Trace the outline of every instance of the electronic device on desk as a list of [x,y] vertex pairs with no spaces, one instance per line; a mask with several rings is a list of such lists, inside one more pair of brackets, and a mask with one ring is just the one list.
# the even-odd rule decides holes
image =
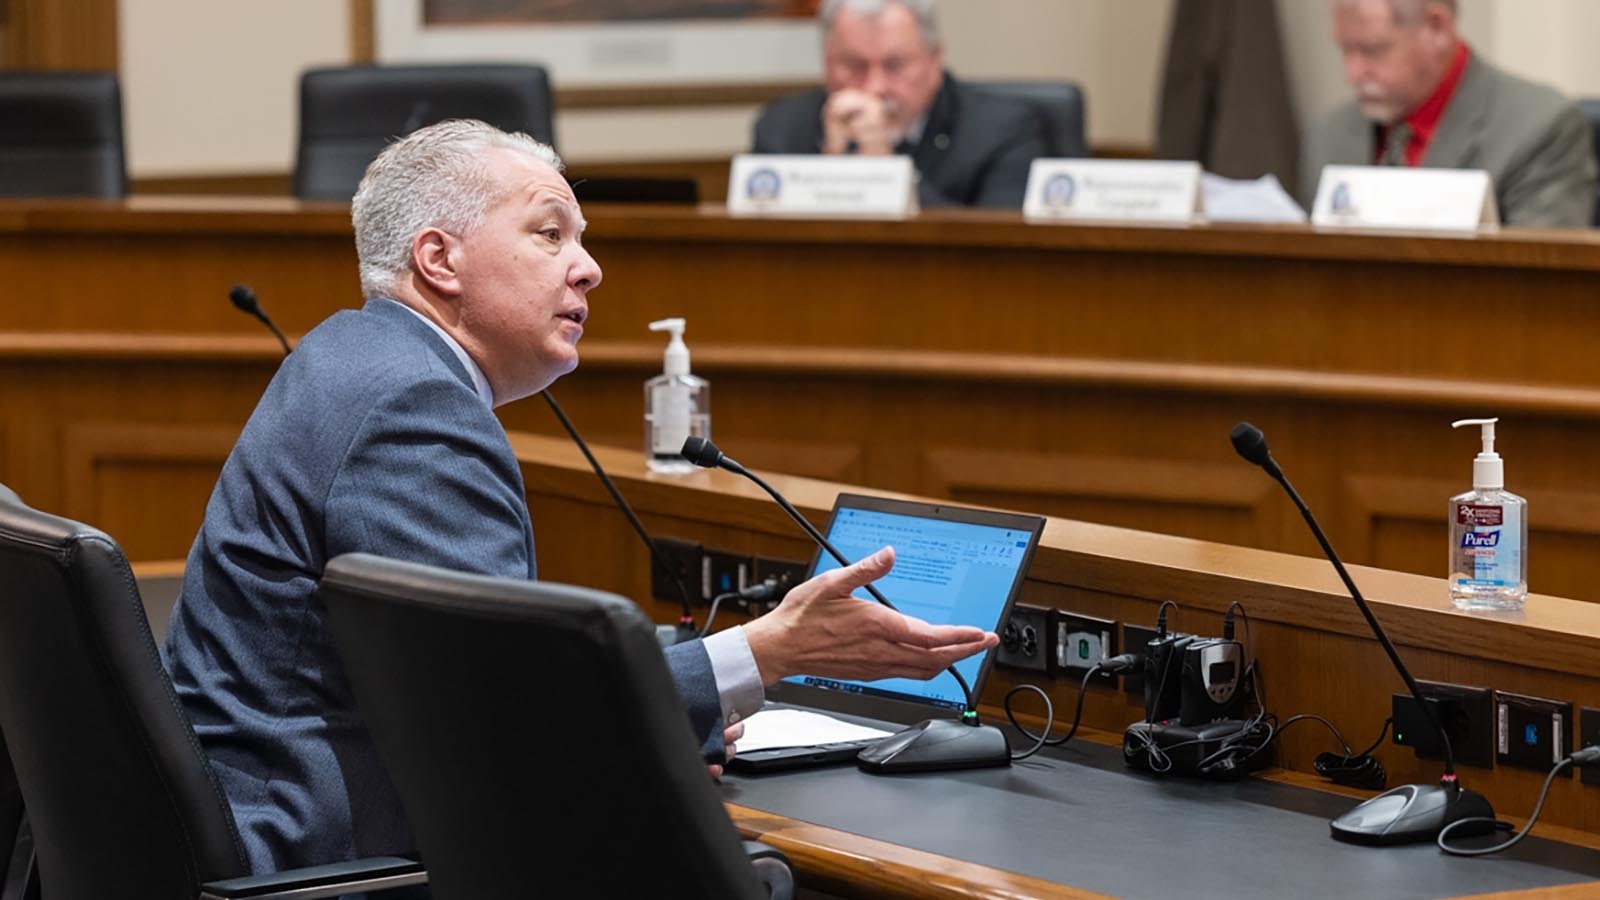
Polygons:
[[[994,632],[1011,612],[1043,528],[1041,517],[844,493],[837,497],[825,538],[848,559],[862,559],[887,544],[896,547],[897,565],[875,586],[901,611],[934,624],[970,625]],[[960,739],[974,730],[960,723],[969,703],[966,691],[948,671],[932,679],[891,678],[865,682],[802,676],[787,678],[768,689],[767,698],[774,703],[837,712],[880,721],[921,724],[869,745],[787,747],[737,754],[728,766],[733,771],[768,771],[856,759],[875,771],[917,771],[964,767]],[[992,665],[994,650],[955,663],[976,696],[981,691]],[[839,562],[820,548],[812,560],[808,578],[841,567]],[[873,754],[876,763],[861,754]]]
[[[1167,602],[1158,614],[1157,633],[1144,647],[1144,683],[1146,718],[1126,729],[1123,745],[1125,763],[1131,767],[1158,774],[1179,774],[1232,779],[1265,767],[1272,760],[1269,746],[1272,730],[1256,698],[1254,665],[1246,660],[1243,644],[1233,638],[1233,606],[1225,616],[1223,637],[1211,638],[1166,631]],[[1254,706],[1254,716],[1244,718]]]

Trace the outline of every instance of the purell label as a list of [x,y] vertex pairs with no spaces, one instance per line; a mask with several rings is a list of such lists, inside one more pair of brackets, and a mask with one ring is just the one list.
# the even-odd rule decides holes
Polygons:
[[1463,503],[1456,506],[1457,523],[1469,526],[1500,526],[1503,522],[1503,507],[1498,505],[1480,505]]
[[1458,583],[1466,586],[1493,588],[1513,586],[1521,582],[1521,558],[1519,508],[1496,505],[1461,504],[1456,504],[1457,523],[1465,528],[1461,533],[1459,552],[1465,559],[1463,569],[1468,577],[1458,578]]

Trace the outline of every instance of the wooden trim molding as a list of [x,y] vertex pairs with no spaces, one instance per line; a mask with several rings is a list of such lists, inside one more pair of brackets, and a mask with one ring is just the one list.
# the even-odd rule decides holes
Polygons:
[[806,887],[848,895],[887,898],[1038,898],[1042,900],[1104,900],[1105,895],[1057,884],[787,818],[756,809],[730,804],[726,807],[743,839],[759,840],[784,852],[799,870],[809,874]]
[[376,62],[374,15],[373,0],[347,0],[348,8],[349,48],[349,63],[354,64],[370,64]]

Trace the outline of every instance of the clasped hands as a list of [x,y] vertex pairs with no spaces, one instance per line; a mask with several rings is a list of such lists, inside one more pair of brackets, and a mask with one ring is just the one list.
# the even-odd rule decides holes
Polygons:
[[845,88],[835,92],[828,97],[823,109],[823,151],[826,155],[854,152],[864,155],[882,156],[892,154],[900,135],[891,101],[857,89]]

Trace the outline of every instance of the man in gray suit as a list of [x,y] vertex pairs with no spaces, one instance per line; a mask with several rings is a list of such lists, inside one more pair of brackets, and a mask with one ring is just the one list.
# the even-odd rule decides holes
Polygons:
[[824,87],[774,101],[763,108],[754,129],[753,153],[910,155],[917,171],[919,201],[923,207],[966,206],[1021,208],[1031,161],[1047,154],[1042,122],[1026,103],[963,84],[942,69],[942,47],[933,0],[825,0],[818,15],[824,34]]
[[[502,577],[534,578],[533,531],[517,460],[491,407],[527,397],[573,369],[600,269],[581,242],[583,216],[551,148],[478,122],[447,121],[416,132],[387,148],[368,168],[352,206],[365,307],[338,312],[306,335],[272,380],[224,466],[190,555],[164,654],[173,683],[229,801],[255,872],[410,850],[409,826],[357,709],[314,589],[329,558],[356,550]],[[668,649],[669,666],[714,775],[747,716],[761,706],[764,686],[801,672],[836,678],[931,677],[953,662],[994,645],[998,638],[975,628],[935,627],[851,596],[852,591],[890,571],[894,551],[888,549],[797,586],[775,611],[743,626]],[[551,738],[581,746],[596,736],[561,734],[553,721]]]
[[1595,199],[1596,165],[1590,129],[1576,105],[1551,89],[1503,72],[1476,56],[1456,33],[1456,0],[1333,0],[1333,30],[1343,58],[1346,79],[1357,94],[1355,100],[1337,109],[1305,142],[1302,200],[1312,203],[1322,168],[1326,164],[1399,165],[1486,170],[1493,178],[1500,215],[1504,224],[1537,227],[1587,227],[1591,223]]

